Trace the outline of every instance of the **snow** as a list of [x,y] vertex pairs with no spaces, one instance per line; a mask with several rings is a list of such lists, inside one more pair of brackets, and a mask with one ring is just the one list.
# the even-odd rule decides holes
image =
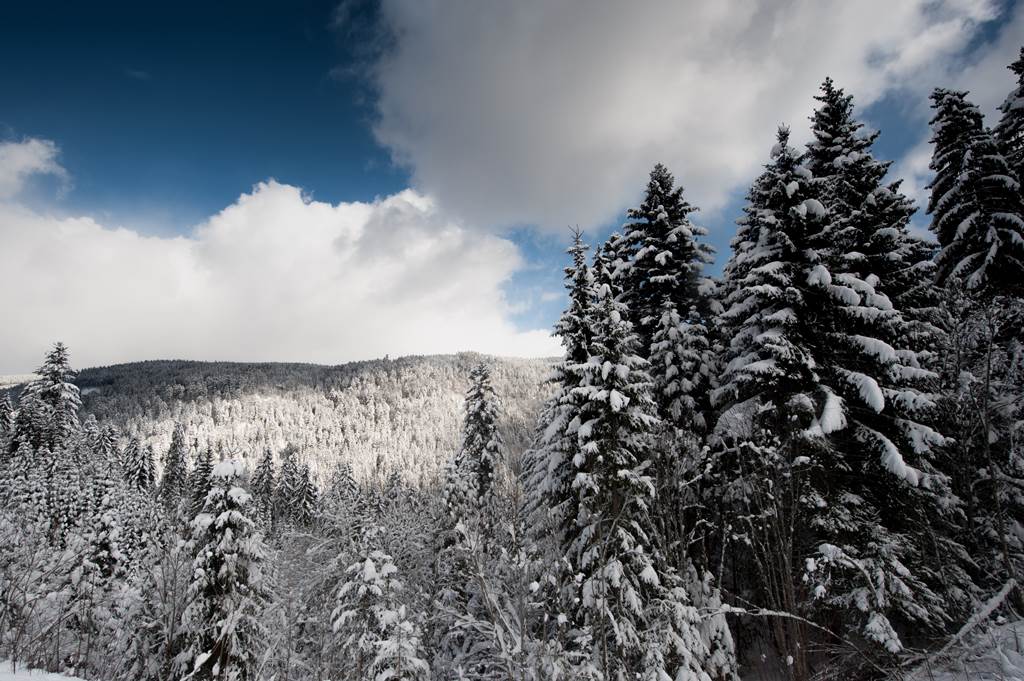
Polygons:
[[5,660],[0,662],[0,681],[82,681],[77,677],[75,677],[35,670],[29,670],[19,666],[17,672],[11,671],[11,663]]
[[1024,681],[1024,621],[1001,623],[987,630],[977,631],[962,641],[959,634],[954,639],[958,644],[930,657],[907,676],[908,681],[962,681],[967,678],[973,681]]
[[832,278],[830,273],[824,266],[819,264],[813,267],[807,278],[807,284],[811,286],[829,286],[832,282]]
[[883,409],[885,404],[884,396],[877,382],[871,377],[861,373],[849,371],[845,372],[847,380],[855,387],[857,388],[864,403],[875,411],[880,413]]
[[823,217],[827,215],[827,211],[823,204],[816,199],[811,198],[804,201],[803,204],[806,213],[816,217]]

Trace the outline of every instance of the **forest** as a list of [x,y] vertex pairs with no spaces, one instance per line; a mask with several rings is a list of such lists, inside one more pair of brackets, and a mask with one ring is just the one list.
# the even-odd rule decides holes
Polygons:
[[808,145],[794,149],[787,126],[766,142],[767,160],[752,185],[721,277],[708,275],[713,255],[680,183],[659,163],[621,230],[593,247],[575,230],[564,276],[568,303],[554,330],[565,354],[549,361],[500,359],[476,355],[385,360],[336,367],[158,362],[73,371],[68,348],[58,342],[31,380],[0,396],[0,658],[15,668],[36,668],[104,681],[376,681],[437,679],[715,681],[746,679],[1020,678],[1021,648],[998,647],[1002,669],[936,677],[952,650],[995,625],[1018,621],[1024,605],[1019,581],[1024,560],[1024,48],[1011,69],[1018,80],[989,127],[966,91],[934,90],[927,239],[910,224],[917,208],[872,149],[878,136],[857,119],[853,97],[828,78],[817,92]]

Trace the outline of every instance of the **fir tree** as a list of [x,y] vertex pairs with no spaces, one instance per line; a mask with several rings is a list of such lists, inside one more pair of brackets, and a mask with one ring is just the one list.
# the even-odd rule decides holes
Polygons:
[[219,462],[211,471],[212,484],[203,509],[192,522],[193,580],[189,588],[190,603],[183,616],[184,649],[177,657],[178,670],[189,679],[250,681],[260,678],[259,659],[266,643],[266,633],[260,620],[261,611],[269,599],[269,587],[264,580],[262,565],[265,558],[265,547],[248,514],[252,497],[240,485],[245,473],[241,462],[231,460]]
[[950,215],[962,216],[952,232],[949,217],[942,223],[932,223],[942,246],[937,258],[940,283],[952,276],[960,278],[969,290],[988,295],[1007,295],[1024,298],[1024,286],[1020,274],[1024,269],[1024,202],[1019,181],[1001,153],[992,134],[985,129],[975,134],[964,157],[959,177],[942,204],[949,208]]
[[589,360],[579,370],[583,381],[573,390],[581,399],[579,416],[568,427],[579,443],[573,466],[572,492],[576,497],[576,515],[562,538],[566,556],[579,574],[578,591],[573,587],[569,603],[573,603],[578,624],[590,630],[593,663],[607,679],[639,674],[646,678],[702,679],[709,656],[698,626],[699,618],[677,576],[665,563],[650,513],[656,487],[649,471],[654,459],[650,431],[658,424],[644,360],[636,355],[638,340],[624,314],[625,310],[606,285],[598,290],[595,332]]
[[76,373],[71,369],[68,349],[60,342],[46,356],[42,366],[35,371],[38,377],[26,386],[25,395],[35,399],[47,408],[48,417],[44,432],[39,434],[37,439],[48,447],[52,448],[62,443],[71,435],[79,430],[80,424],[78,414],[81,404],[80,391],[74,383]]
[[[914,354],[888,344],[902,320],[887,297],[877,292],[870,281],[838,265],[848,260],[835,252],[828,211],[816,197],[821,195],[812,175],[788,144],[788,130],[781,129],[768,166],[750,193],[744,226],[748,231],[729,269],[727,321],[733,333],[721,388],[716,396],[729,408],[753,401],[757,414],[754,427],[782,440],[782,459],[808,465],[807,474],[800,476],[805,504],[798,512],[811,532],[802,539],[796,560],[830,561],[829,581],[813,605],[832,609],[868,638],[890,651],[902,645],[892,632],[889,617],[940,625],[943,615],[936,594],[927,586],[931,573],[922,551],[923,538],[912,521],[937,511],[935,491],[942,485],[930,462],[930,452],[945,440],[920,419],[935,403],[914,384],[933,375],[914,365]],[[854,606],[865,573],[896,587],[862,608]],[[836,545],[852,550],[838,555]]]
[[262,458],[254,471],[251,484],[253,494],[259,503],[268,504],[272,498],[275,485],[275,473],[272,450],[267,447]]
[[1001,150],[1018,181],[1024,180],[1024,47],[1022,47],[1018,59],[1008,67],[1017,78],[1016,86],[1009,94],[1000,107],[1001,117],[995,131]]
[[146,492],[152,489],[155,483],[155,471],[152,448],[148,445],[143,446],[136,440],[131,440],[123,453],[124,478],[131,488]]
[[681,318],[688,318],[691,313],[707,313],[707,301],[700,291],[704,280],[702,268],[713,259],[713,249],[696,239],[707,234],[706,230],[691,223],[689,216],[697,210],[683,198],[683,187],[675,185],[675,179],[665,166],[657,164],[651,172],[644,199],[640,206],[629,211],[630,222],[624,226],[625,238],[630,244],[629,252],[631,256],[620,279],[624,302],[637,325],[641,355],[646,357],[666,306],[671,306]]
[[297,450],[289,444],[281,453],[281,464],[275,491],[275,517],[288,521],[294,520],[301,501],[302,485],[301,471],[297,459]]
[[317,517],[319,501],[319,494],[308,464],[303,464],[299,473],[299,486],[297,496],[297,502],[294,519],[301,525],[309,525]]
[[423,659],[419,629],[406,612],[406,607],[401,601],[403,587],[391,556],[377,548],[372,548],[379,540],[380,530],[369,530],[363,540],[362,556],[345,569],[346,581],[342,583],[337,592],[337,605],[332,614],[333,627],[344,653],[342,671],[344,678],[354,681],[375,681],[381,679],[408,681],[429,678],[429,666]]
[[178,424],[173,432],[170,446],[164,457],[162,475],[160,483],[159,497],[166,511],[171,512],[176,511],[185,494],[188,483],[187,474],[188,447],[184,425]]
[[466,397],[465,416],[463,426],[462,449],[463,474],[468,476],[476,507],[484,506],[492,495],[501,455],[501,440],[498,431],[498,401],[490,377],[490,369],[484,364],[480,364],[471,371],[470,378],[471,385]]
[[188,484],[191,496],[190,503],[190,514],[193,518],[200,513],[206,504],[207,497],[213,485],[212,473],[214,468],[213,453],[211,448],[207,448],[200,457],[189,477]]
[[13,431],[14,421],[14,411],[9,394],[5,393],[0,396],[0,438]]

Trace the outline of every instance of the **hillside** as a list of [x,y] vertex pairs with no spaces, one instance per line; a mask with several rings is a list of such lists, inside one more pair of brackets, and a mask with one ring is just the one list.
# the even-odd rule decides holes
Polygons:
[[[399,358],[327,366],[306,364],[152,361],[81,370],[77,382],[83,394],[83,416],[91,415],[152,446],[159,460],[168,447],[176,423],[183,423],[195,450],[209,447],[251,460],[269,447],[277,451],[291,443],[322,480],[340,460],[351,463],[358,478],[383,477],[396,470],[409,481],[425,482],[433,478],[459,444],[462,406],[470,369],[484,357],[469,352],[456,355]],[[545,395],[548,360],[493,359],[493,378],[502,402],[501,430],[510,452],[521,452],[532,433],[539,404]]]

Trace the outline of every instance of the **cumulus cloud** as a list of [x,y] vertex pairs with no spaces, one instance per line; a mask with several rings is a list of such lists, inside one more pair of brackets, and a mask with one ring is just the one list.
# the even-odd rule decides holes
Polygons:
[[299,361],[330,363],[389,355],[444,353],[468,349],[497,354],[544,356],[560,352],[547,330],[519,332],[508,318],[512,304],[503,294],[503,282],[522,265],[518,250],[510,241],[466,228],[445,218],[431,199],[410,190],[369,203],[331,204],[312,200],[295,187],[269,181],[259,185],[184,237],[147,236],[129,228],[106,226],[88,217],[54,217],[8,201],[0,203],[0,267],[6,282],[0,289],[5,331],[0,336],[0,373],[21,372],[34,367],[55,339],[69,343],[79,366],[152,358]]
[[807,2],[796,0],[721,0],[717,2],[591,2],[587,0],[453,3],[440,0],[413,2],[389,0],[383,4],[383,19],[395,40],[373,70],[379,94],[376,135],[413,173],[416,186],[476,225],[508,225],[529,223],[562,230],[566,224],[596,225],[611,219],[638,196],[650,165],[659,160],[670,165],[698,204],[714,211],[765,162],[775,127],[782,121],[793,125],[796,142],[804,135],[817,86],[829,74],[865,106],[898,89],[922,100],[930,86],[946,81],[981,26],[999,17],[999,4],[991,0],[882,0]]
[[59,151],[56,145],[51,141],[30,138],[19,142],[0,142],[0,200],[13,198],[23,190],[27,180],[34,175],[53,175],[63,180],[67,177],[65,170],[57,161]]

